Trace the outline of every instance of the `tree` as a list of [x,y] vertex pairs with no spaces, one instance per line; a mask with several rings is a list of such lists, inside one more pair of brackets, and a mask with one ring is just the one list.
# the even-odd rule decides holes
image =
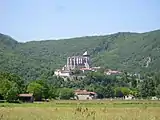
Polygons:
[[154,83],[153,79],[148,79],[147,84],[148,82],[147,86],[148,84],[148,96],[155,96],[155,81]]
[[124,96],[127,95],[131,94],[130,93],[130,89],[126,87],[121,87],[120,89]]
[[105,97],[108,98],[113,97],[114,96],[114,92],[113,88],[109,85],[105,88],[106,90],[106,92]]
[[106,89],[104,87],[100,86],[96,86],[95,91],[98,95],[97,97],[100,98],[104,98],[106,94]]
[[128,73],[126,71],[125,73],[124,71],[123,76],[122,78],[124,82],[128,83],[129,81],[128,77]]
[[6,95],[9,90],[10,88],[11,90],[11,86],[12,84],[9,80],[5,79],[1,79],[0,83],[1,81],[0,88],[0,93],[4,100],[5,97],[6,99]]
[[3,98],[4,99],[8,101],[8,102],[17,100],[18,96],[18,95],[20,92],[19,88],[18,87],[17,83],[16,83],[12,81],[6,80],[8,79],[4,79],[2,80],[1,78],[0,90],[0,94]]
[[11,87],[7,92],[5,96],[5,99],[9,102],[11,102],[17,100],[18,98],[19,91],[18,86],[16,83],[13,83],[11,86]]
[[122,92],[120,87],[116,87],[114,90],[114,96],[117,97],[123,97],[124,95]]
[[142,98],[143,96],[145,99],[148,95],[148,86],[146,81],[144,81],[140,84],[140,89],[139,87],[140,90],[140,94]]
[[69,99],[73,97],[74,97],[74,93],[72,89],[66,88],[63,88],[59,89],[59,98],[62,99]]
[[137,82],[136,78],[132,76],[131,83],[132,88],[136,88],[137,86]]
[[43,93],[42,89],[43,91],[43,86],[41,84],[34,82],[32,82],[28,85],[27,90],[29,93],[33,93],[33,95],[36,101],[37,100],[41,100],[42,98]]
[[133,88],[130,90],[130,94],[136,97],[138,97],[140,95],[138,89],[134,88]]
[[43,98],[47,99],[48,97],[49,99],[49,86],[46,80],[36,80],[36,83],[40,84],[42,87],[42,94]]
[[141,90],[141,96],[145,98],[146,97],[155,96],[155,81],[154,83],[153,79],[149,78],[145,78],[145,81],[144,79],[141,85],[140,92]]
[[156,89],[156,95],[159,99],[160,97],[160,84],[159,84]]
[[55,86],[50,86],[49,91],[49,97],[55,99],[59,97],[59,92],[58,88],[54,87]]

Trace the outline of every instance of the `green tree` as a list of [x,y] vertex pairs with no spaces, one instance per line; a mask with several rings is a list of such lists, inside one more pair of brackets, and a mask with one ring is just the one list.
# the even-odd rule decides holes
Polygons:
[[148,79],[147,83],[148,82],[147,86],[148,84],[148,96],[155,96],[155,81],[154,83],[153,79]]
[[160,97],[160,84],[159,84],[156,89],[156,95],[159,99]]
[[1,80],[0,83],[1,81],[0,88],[0,93],[2,97],[3,95],[3,99],[7,98],[6,97],[6,95],[9,90],[10,88],[11,90],[11,86],[12,84],[9,80],[5,79],[0,79]]
[[0,93],[3,98],[4,99],[10,102],[10,101],[14,101],[17,100],[18,96],[18,95],[20,92],[19,88],[18,87],[17,83],[16,83],[12,81],[6,80],[8,79],[2,79],[4,80],[1,79],[0,89]]
[[13,83],[11,86],[11,87],[7,92],[5,96],[5,99],[9,102],[11,102],[17,100],[18,98],[19,91],[18,86],[16,83]]
[[42,98],[43,93],[42,89],[43,91],[43,86],[41,84],[34,82],[32,82],[28,85],[27,90],[29,93],[33,93],[33,95],[36,101],[37,100],[41,100]]
[[132,88],[136,88],[137,86],[137,82],[136,78],[132,76],[131,83]]
[[152,78],[148,77],[146,77],[144,81],[143,79],[143,82],[142,82],[140,90],[141,94],[142,97],[147,98],[145,97],[155,96],[155,83]]
[[42,87],[42,94],[43,98],[47,99],[48,97],[49,99],[50,94],[49,96],[49,91],[50,89],[48,84],[46,80],[36,80],[36,83],[40,84]]
[[122,92],[120,87],[116,87],[114,90],[114,96],[117,97],[123,97],[124,96],[123,92]]
[[104,87],[100,86],[96,86],[95,91],[98,95],[97,97],[100,98],[105,98],[105,97],[107,93],[106,89]]
[[127,95],[131,94],[130,93],[130,89],[126,87],[121,87],[120,89],[124,96]]
[[72,89],[66,88],[63,88],[59,89],[59,98],[62,99],[69,99],[73,97],[74,97],[74,91]]
[[5,72],[0,72],[0,81],[4,82],[3,81],[3,80],[7,80],[13,83],[16,83],[20,93],[24,91],[25,85],[24,84],[24,80],[22,79],[17,75]]
[[49,91],[49,97],[55,99],[59,97],[59,92],[58,88],[54,87],[55,86],[50,86]]
[[109,85],[105,88],[106,90],[105,97],[108,98],[109,98],[114,96],[114,92],[113,88]]

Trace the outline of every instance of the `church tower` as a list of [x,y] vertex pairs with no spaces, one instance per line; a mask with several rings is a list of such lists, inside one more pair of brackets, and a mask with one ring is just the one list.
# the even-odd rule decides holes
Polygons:
[[85,66],[86,68],[90,68],[90,56],[87,51],[83,53],[83,57],[85,58]]

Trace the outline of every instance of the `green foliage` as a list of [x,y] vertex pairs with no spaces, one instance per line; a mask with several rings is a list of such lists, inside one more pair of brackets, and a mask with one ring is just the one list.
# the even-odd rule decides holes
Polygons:
[[41,84],[34,82],[32,82],[28,85],[27,90],[29,93],[33,93],[33,95],[36,101],[37,100],[41,100],[43,95],[43,90],[42,92],[43,86]]
[[118,87],[114,89],[114,96],[117,97],[123,97],[124,96],[123,92],[122,92],[120,87]]
[[5,96],[5,99],[9,102],[10,102],[14,101],[18,99],[19,90],[17,84],[15,83],[14,82],[11,86],[11,87],[7,92]]
[[[60,99],[69,99],[74,97],[74,90],[79,89],[86,89],[86,90],[95,92],[98,94],[98,98],[106,98],[119,97],[123,97],[130,94],[139,97],[147,98],[148,97],[155,96],[155,94],[158,98],[160,95],[159,93],[160,87],[158,83],[160,78],[157,77],[158,73],[147,73],[143,75],[140,78],[135,76],[129,76],[125,77],[125,78],[129,80],[125,81],[125,79],[123,79],[125,74],[123,74],[119,76],[107,76],[99,72],[90,72],[92,73],[88,73],[86,77],[82,79],[77,79],[72,81],[68,80],[64,81],[62,78],[58,77],[50,77],[47,75],[42,78],[44,79],[32,81],[24,86],[28,89],[21,90],[24,85],[24,84],[22,80],[18,79],[16,79],[20,77],[15,77],[15,75],[7,73],[1,73],[0,76],[0,95],[1,99],[4,99],[10,102],[14,101],[18,99],[18,94],[27,92],[32,93],[33,93],[35,100],[39,100],[51,98],[55,99],[59,98]],[[140,82],[136,82],[135,86],[131,84],[131,87],[129,84],[133,81],[139,81],[136,79],[140,79]]]
[[131,82],[131,86],[134,88],[138,87],[137,86],[137,79],[136,78],[132,76]]
[[155,96],[155,92],[156,86],[155,88],[156,85],[154,81],[152,80],[154,79],[149,76],[146,76],[145,81],[144,79],[141,85],[141,91],[140,89],[142,97],[146,97]]
[[57,99],[59,96],[59,92],[58,88],[51,86],[49,89],[49,98]]
[[[160,74],[155,72],[160,71],[160,66],[159,62],[160,58],[160,30],[139,34],[137,33],[118,33],[110,35],[102,36],[97,36],[74,38],[66,40],[60,40],[56,41],[52,40],[42,41],[35,41],[23,43],[19,43],[10,37],[2,34],[0,34],[0,71],[6,71],[10,73],[0,72],[0,98],[10,100],[16,100],[19,93],[25,93],[26,91],[30,92],[34,94],[36,100],[40,100],[43,98],[53,98],[68,99],[73,96],[73,89],[86,89],[97,92],[99,98],[119,97],[123,97],[125,95],[132,94],[136,96],[148,97],[152,96],[159,95]],[[97,72],[91,72],[87,73],[85,78],[73,80],[72,82],[69,80],[63,81],[65,80],[61,78],[52,76],[55,69],[60,68],[66,64],[66,59],[68,56],[84,54],[82,53],[87,50],[90,53],[93,66],[100,66],[103,68]],[[122,75],[118,76],[114,75],[108,76],[104,75],[103,73],[106,68],[116,69],[124,71]],[[139,73],[143,76],[139,77],[133,75],[131,77],[128,72],[135,73],[133,72]],[[76,69],[73,74],[77,75],[82,73]],[[151,60],[147,66],[147,62],[151,58]],[[150,71],[154,71],[151,74]]]
[[23,92],[24,90],[24,81],[18,76],[17,75],[3,72],[0,72],[0,95],[2,98],[0,99],[6,99],[8,101],[14,101],[18,99],[18,94]]
[[129,88],[125,87],[121,87],[120,89],[123,95],[126,96],[124,95],[129,95],[131,92]]
[[59,90],[59,98],[62,99],[69,99],[74,97],[74,93],[72,89],[66,88],[62,88],[60,89]]
[[159,84],[156,89],[156,95],[159,99],[160,97],[160,84]]
[[0,93],[3,97],[3,98],[7,97],[5,96],[10,89],[11,88],[11,84],[12,84],[9,80],[3,79],[4,80],[0,79],[2,80],[0,82],[1,82],[0,87]]
[[[92,64],[94,66],[100,66],[104,68],[110,68],[129,71],[130,72],[152,71],[156,71],[160,70],[160,66],[159,62],[160,54],[159,55],[160,47],[160,30],[159,30],[139,34],[137,33],[128,33],[128,32],[112,34],[113,35],[97,36],[85,37],[75,38],[64,40],[56,40],[38,41],[34,41],[23,43],[19,43],[14,40],[10,37],[2,34],[0,34],[0,70],[18,74],[28,80],[40,79],[45,73],[52,73],[56,68],[60,68],[66,64],[66,59],[68,56],[84,54],[82,53],[86,50],[88,50],[91,56]],[[146,64],[149,58],[150,56],[151,60],[147,68]]]

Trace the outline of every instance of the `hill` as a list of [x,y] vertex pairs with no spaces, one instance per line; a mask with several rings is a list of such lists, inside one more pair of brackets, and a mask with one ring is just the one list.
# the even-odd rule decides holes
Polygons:
[[37,41],[33,41],[24,43],[20,43],[16,41],[10,37],[6,35],[0,34],[0,70],[5,71],[16,73],[25,78],[31,80],[37,79],[44,74],[51,74],[54,69],[62,67],[66,62],[66,57],[68,56],[81,54],[87,50],[91,54],[92,62],[93,66],[102,66],[108,68],[114,69],[125,70],[132,72],[148,71],[156,71],[160,70],[160,66],[159,62],[160,58],[160,30],[150,31],[152,32],[141,33],[137,33],[121,32],[114,34],[110,35],[100,36],[82,37],[63,40],[55,40]]

